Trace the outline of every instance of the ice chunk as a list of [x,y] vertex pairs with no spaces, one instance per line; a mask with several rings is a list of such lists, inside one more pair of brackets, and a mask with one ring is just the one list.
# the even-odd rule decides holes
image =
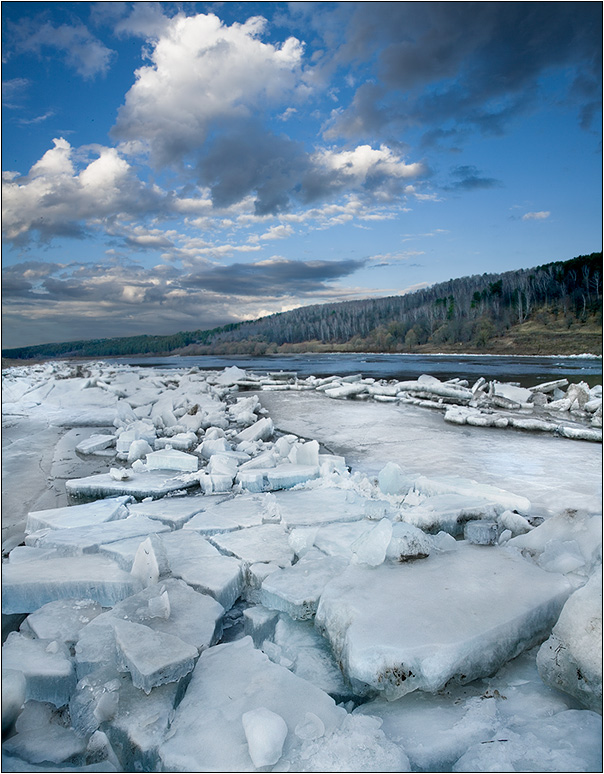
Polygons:
[[390,698],[396,698],[417,689],[437,691],[453,676],[464,683],[490,673],[542,637],[556,619],[570,591],[570,585],[564,577],[548,574],[524,560],[496,547],[488,551],[466,544],[455,551],[432,554],[420,563],[383,564],[375,569],[352,565],[325,587],[316,613],[316,624],[329,640],[347,675],[352,679],[372,686]]
[[148,497],[160,497],[174,491],[198,486],[198,482],[190,477],[174,475],[174,471],[144,471],[136,473],[132,472],[129,480],[119,481],[114,480],[110,474],[98,474],[82,478],[66,481],[66,489],[68,494],[76,498],[97,498],[110,497],[118,495],[130,495],[140,499]]
[[294,619],[305,619],[312,618],[316,611],[319,598],[327,582],[340,573],[347,565],[347,561],[339,557],[329,557],[314,549],[301,558],[298,563],[293,566],[278,570],[267,577],[263,582],[260,594],[260,601],[265,607],[286,612]]
[[177,529],[181,527],[194,515],[207,507],[207,500],[202,496],[197,495],[186,497],[164,497],[158,500],[144,501],[140,503],[130,504],[128,509],[131,515],[143,516],[160,521],[173,529]]
[[499,522],[502,528],[508,530],[513,534],[523,534],[530,531],[532,529],[532,525],[523,517],[519,514],[515,513],[514,511],[506,510],[499,517]]
[[385,494],[392,495],[404,493],[412,486],[413,480],[404,474],[401,468],[397,463],[390,462],[378,473],[378,482],[380,490]]
[[508,509],[515,510],[520,513],[527,514],[531,512],[531,502],[523,496],[515,494],[491,485],[479,483],[473,480],[463,478],[456,476],[449,476],[427,477],[422,475],[415,479],[414,485],[418,491],[429,496],[454,494],[474,498],[479,498],[492,502],[498,513]]
[[[16,723],[16,734],[3,743],[3,753],[12,757],[3,759],[3,770],[21,771],[51,770],[59,771],[70,770],[63,768],[55,769],[47,767],[72,764],[83,763],[88,741],[77,734],[63,722],[56,710],[51,704],[34,701],[28,701]],[[30,763],[29,767],[22,769],[11,767],[11,758],[13,757]],[[41,769],[34,768],[31,764],[45,764]]]
[[260,419],[253,424],[241,431],[236,437],[237,443],[248,442],[252,442],[260,440],[267,440],[271,438],[274,432],[274,426],[272,420],[268,416]]
[[386,518],[382,518],[379,523],[371,528],[354,541],[351,546],[352,554],[352,561],[357,564],[366,565],[372,567],[378,567],[385,559],[387,550],[392,538],[392,522]]
[[[248,771],[251,765],[247,741],[242,723],[237,721],[248,711],[263,707],[282,717],[288,728],[295,729],[305,718],[307,712],[313,712],[324,724],[327,734],[340,726],[346,714],[327,694],[283,668],[270,662],[264,654],[254,648],[250,637],[212,648],[204,652],[198,661],[184,698],[177,709],[167,739],[159,748],[163,769],[179,771]],[[282,754],[287,755],[302,742],[294,733],[289,733],[285,741]],[[207,710],[200,713],[199,706],[204,706]]]
[[243,610],[244,634],[251,636],[256,647],[260,648],[264,640],[273,638],[277,622],[279,618],[279,613],[275,610],[270,610],[261,605],[256,605]]
[[601,716],[587,710],[567,710],[548,718],[544,718],[513,729],[502,728],[490,739],[474,745],[453,766],[453,772],[514,771],[600,771],[602,767],[601,738]]
[[159,771],[158,748],[162,741],[174,711],[174,706],[183,688],[177,684],[171,683],[155,687],[148,695],[134,687],[130,679],[123,681],[119,691],[119,701],[116,707],[116,712],[107,728],[107,735],[120,761],[123,771]]
[[155,631],[147,626],[132,622],[115,619],[113,623],[116,641],[118,670],[130,672],[134,686],[140,688],[148,694],[155,686],[178,681],[192,670],[198,654],[197,648],[168,633]]
[[169,527],[155,520],[149,519],[143,516],[130,516],[130,517],[101,524],[67,529],[58,529],[33,533],[26,538],[26,543],[41,548],[54,548],[62,555],[73,555],[83,553],[98,553],[100,545],[136,537],[143,538],[151,534],[169,531]]
[[199,592],[208,594],[218,601],[226,610],[230,609],[243,591],[245,580],[242,564],[237,558],[230,556],[222,556],[215,547],[197,533],[188,531],[180,531],[164,536],[162,542],[165,547],[171,572],[174,576],[182,579]]
[[127,455],[127,460],[130,464],[136,460],[141,459],[153,451],[153,449],[145,439],[132,440]]
[[320,527],[317,532],[314,542],[315,546],[328,555],[337,556],[341,556],[351,561],[353,552],[351,547],[354,542],[368,532],[375,525],[365,520],[354,522],[347,522],[339,524],[330,524]]
[[190,432],[177,433],[168,437],[155,439],[154,445],[156,450],[166,449],[168,447],[185,452],[190,450],[196,446],[198,442],[197,433],[189,431]]
[[497,521],[481,520],[474,520],[466,523],[464,529],[464,535],[466,540],[475,545],[495,545],[498,541],[500,532],[500,528]]
[[74,665],[67,646],[55,640],[32,639],[17,632],[10,632],[2,648],[2,658],[3,668],[19,670],[24,674],[26,682],[26,699],[48,702],[60,707],[67,703],[76,684]]
[[267,488],[272,491],[282,489],[287,489],[319,477],[319,470],[318,466],[296,465],[282,464],[265,472],[265,476],[268,483]]
[[55,529],[80,527],[104,523],[118,519],[122,519],[128,516],[128,510],[125,506],[132,499],[127,496],[124,496],[77,505],[32,512],[27,515],[26,529],[27,533],[46,528]]
[[386,552],[386,559],[402,562],[420,558],[424,558],[430,554],[432,549],[432,544],[429,537],[421,530],[409,524],[399,522],[392,524],[392,536]]
[[287,532],[283,526],[272,524],[264,524],[259,526],[211,536],[210,541],[222,551],[243,560],[248,563],[276,561],[281,567],[289,566],[295,557],[289,544]]
[[106,449],[111,446],[115,445],[116,439],[116,435],[98,434],[94,434],[76,445],[76,451],[81,454],[87,455],[90,454],[94,454],[99,451]]
[[243,714],[241,719],[248,745],[248,751],[253,763],[256,767],[272,766],[280,759],[284,743],[288,733],[288,726],[281,716],[264,707],[258,707]]
[[149,537],[141,542],[135,556],[131,570],[131,574],[140,580],[143,587],[157,583],[160,574],[158,561],[156,557],[153,545]]
[[236,384],[238,380],[247,379],[247,372],[236,366],[231,366],[224,369],[222,373],[215,377],[215,383],[221,386],[231,386]]
[[[181,580],[170,578],[135,594],[96,618],[82,630],[75,650],[77,671],[80,678],[105,664],[116,663],[115,640],[112,624],[114,620],[125,620],[146,625],[155,631],[173,635],[201,651],[218,640],[221,630],[221,621],[224,611],[221,605],[209,596],[196,592]],[[165,607],[164,592],[168,594],[169,616],[158,615],[158,607]]]
[[110,607],[139,590],[140,582],[128,573],[119,568],[117,564],[104,556],[96,555],[85,556],[54,557],[15,563],[10,562],[2,566],[3,581],[2,608],[3,613],[28,613],[36,610],[46,603],[60,599],[76,598],[90,598],[103,606]]
[[198,468],[199,462],[198,457],[176,449],[167,448],[153,452],[147,453],[147,468],[150,470],[173,470],[183,472],[195,472]]
[[366,501],[353,491],[339,488],[322,486],[316,489],[275,492],[274,496],[278,504],[282,520],[288,528],[292,528],[338,522],[360,520],[364,518]]
[[208,432],[206,432],[206,438],[198,448],[198,451],[204,459],[210,459],[212,455],[224,452],[228,452],[231,451],[231,445],[224,437],[212,438],[208,438]]
[[259,495],[240,495],[239,496],[209,503],[207,498],[203,499],[205,503],[203,512],[198,512],[184,527],[186,531],[190,530],[199,532],[205,535],[211,535],[221,532],[228,532],[251,526],[257,526],[263,523],[263,517],[265,513],[265,500]]
[[515,385],[493,381],[493,395],[500,396],[506,398],[520,404],[528,402],[532,397],[532,391]]
[[298,443],[293,446],[288,456],[291,462],[298,465],[319,466],[319,446],[318,442],[313,440],[305,443]]
[[24,673],[18,669],[13,669],[2,667],[2,734],[11,729],[19,715],[26,700],[26,681]]
[[590,579],[587,584],[573,593],[566,603],[549,639],[541,646],[537,658],[537,666],[544,682],[577,698],[586,708],[602,713],[602,573],[600,568]]
[[546,520],[528,533],[516,536],[509,541],[509,545],[536,557],[542,554],[549,545],[549,556],[553,559],[555,554],[552,548],[555,542],[567,542],[574,541],[578,547],[584,560],[584,567],[580,567],[582,573],[588,574],[594,566],[601,562],[602,552],[602,519],[600,514],[592,515],[572,509],[568,509]]
[[63,599],[48,603],[29,615],[21,626],[21,631],[31,631],[38,639],[55,640],[71,645],[78,640],[80,629],[104,611],[100,604],[89,599],[78,600],[72,599]]

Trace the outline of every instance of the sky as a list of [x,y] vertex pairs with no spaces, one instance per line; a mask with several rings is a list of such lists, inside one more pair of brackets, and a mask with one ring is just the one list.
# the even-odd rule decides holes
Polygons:
[[451,278],[531,267],[602,249],[602,4],[598,2],[230,2],[226,3],[12,2],[2,2],[2,112],[3,348],[63,341],[204,329],[313,304],[407,293]]

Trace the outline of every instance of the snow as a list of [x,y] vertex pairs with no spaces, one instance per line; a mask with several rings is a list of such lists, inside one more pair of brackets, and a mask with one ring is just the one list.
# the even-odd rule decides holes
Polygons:
[[[300,379],[292,372],[259,376],[235,367],[224,372],[56,363],[22,369],[7,381],[3,467],[7,485],[4,528],[3,603],[8,636],[3,649],[3,770],[220,771],[596,770],[600,764],[601,649],[601,455],[598,446],[578,439],[601,435],[601,390],[559,382],[529,390],[481,379],[471,389],[459,379],[443,382],[426,374],[409,384],[353,376]],[[443,423],[445,411],[464,424]]]

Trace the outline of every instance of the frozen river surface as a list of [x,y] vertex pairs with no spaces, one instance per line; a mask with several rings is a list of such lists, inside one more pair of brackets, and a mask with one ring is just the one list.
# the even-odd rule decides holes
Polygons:
[[531,500],[534,511],[556,512],[562,508],[586,508],[593,512],[600,511],[602,500],[602,449],[600,445],[518,431],[501,432],[495,428],[460,427],[443,422],[441,414],[413,406],[350,401],[333,401],[318,393],[263,392],[261,401],[280,430],[319,441],[335,453],[343,455],[353,469],[376,475],[388,461],[397,462],[408,474],[439,475],[455,475],[487,483],[522,494]]
[[602,632],[601,387],[558,380],[535,391],[479,379],[472,389],[455,379],[446,383],[429,376],[404,382],[356,377],[298,378],[286,373],[259,376],[234,367],[217,370],[56,363],[3,373],[3,742],[2,771],[284,771],[553,772],[601,770]]

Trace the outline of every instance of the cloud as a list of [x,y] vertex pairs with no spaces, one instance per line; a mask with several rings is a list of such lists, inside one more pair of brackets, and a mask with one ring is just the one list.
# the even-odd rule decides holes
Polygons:
[[277,256],[253,263],[235,263],[228,266],[198,266],[192,271],[161,265],[147,269],[132,260],[120,261],[109,255],[104,263],[47,264],[31,261],[5,268],[3,272],[4,347],[20,346],[42,342],[141,334],[156,334],[212,327],[279,311],[287,307],[368,294],[364,289],[341,288],[337,282],[365,266],[364,261],[293,261]]
[[578,74],[566,98],[579,104],[581,120],[587,121],[601,92],[601,7],[594,3],[466,3],[433,2],[429,3],[354,3],[333,56],[336,63],[360,62],[376,56],[379,83],[363,83],[357,90],[351,106],[335,115],[327,129],[327,137],[365,137],[378,130],[400,131],[419,126],[426,127],[426,141],[434,130],[470,129],[488,133],[501,133],[516,115],[532,110],[540,99],[540,79],[556,70]]
[[494,188],[502,185],[501,181],[496,179],[483,176],[475,166],[471,165],[462,165],[453,169],[450,174],[453,180],[444,190],[463,190],[468,191],[473,190]]
[[3,232],[4,240],[18,244],[27,244],[36,233],[41,240],[46,241],[58,236],[83,237],[87,230],[120,217],[133,217],[153,211],[160,214],[164,206],[166,197],[156,189],[149,188],[140,182],[126,160],[119,155],[116,149],[103,146],[94,146],[89,149],[97,157],[82,163],[73,158],[76,154],[68,141],[63,138],[53,140],[54,145],[32,167],[28,175],[23,177],[16,175],[4,176],[2,184]]
[[25,91],[31,83],[27,78],[14,78],[2,82],[2,106],[8,108],[15,108],[19,107]]
[[179,164],[190,155],[196,155],[212,128],[230,119],[248,117],[256,110],[294,92],[297,83],[296,74],[301,65],[303,45],[292,36],[279,46],[262,42],[260,37],[266,25],[262,17],[251,17],[244,23],[227,26],[214,14],[199,14],[188,17],[180,14],[167,22],[149,55],[152,64],[137,70],[135,83],[126,95],[125,104],[120,108],[113,134],[118,139],[143,141],[149,150],[153,163],[159,166]]
[[80,74],[83,78],[88,79],[100,74],[106,74],[116,53],[96,37],[81,23],[73,25],[66,24],[55,26],[51,23],[42,21],[41,16],[34,19],[24,19],[18,24],[10,23],[8,28],[12,34],[12,42],[16,51],[20,53],[31,53],[41,56],[45,49],[54,49],[61,53],[66,64]]
[[536,212],[528,212],[522,216],[522,220],[526,221],[531,220],[543,220],[548,219],[551,213],[548,211],[540,211]]

